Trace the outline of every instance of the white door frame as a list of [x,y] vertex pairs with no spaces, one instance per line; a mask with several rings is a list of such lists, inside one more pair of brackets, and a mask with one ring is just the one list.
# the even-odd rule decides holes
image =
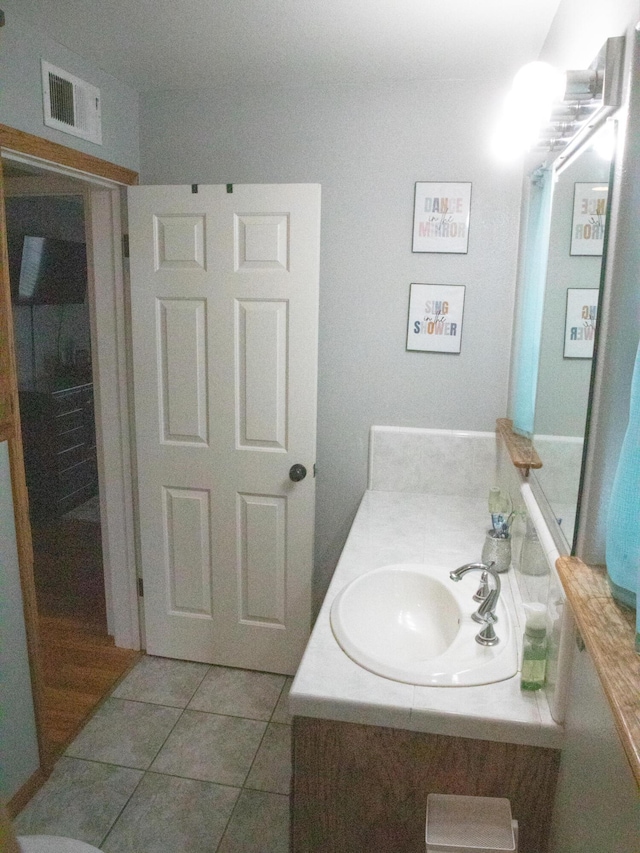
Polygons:
[[[118,647],[136,649],[141,648],[141,628],[138,608],[133,478],[131,449],[132,437],[130,414],[128,308],[122,250],[122,184],[95,175],[2,147],[2,158],[33,166],[53,174],[43,187],[42,179],[21,180],[21,188],[31,187],[30,194],[70,194],[73,186],[77,195],[79,187],[67,178],[82,182],[85,201],[85,215],[89,277],[88,289],[91,329],[92,362],[95,398],[97,453],[103,555],[108,629]],[[5,179],[5,195],[11,196],[11,179]]]

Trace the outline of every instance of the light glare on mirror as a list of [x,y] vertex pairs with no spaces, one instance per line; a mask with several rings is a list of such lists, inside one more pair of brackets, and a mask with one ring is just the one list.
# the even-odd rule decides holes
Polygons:
[[616,139],[614,122],[609,120],[602,127],[596,134],[593,139],[592,146],[593,150],[603,159],[607,161],[612,161],[615,150],[615,143]]
[[504,161],[511,161],[522,155],[537,142],[542,127],[549,122],[554,102],[562,100],[566,86],[566,75],[544,62],[537,61],[526,64],[516,73],[510,90],[506,97],[502,113],[492,140],[491,147],[495,156]]

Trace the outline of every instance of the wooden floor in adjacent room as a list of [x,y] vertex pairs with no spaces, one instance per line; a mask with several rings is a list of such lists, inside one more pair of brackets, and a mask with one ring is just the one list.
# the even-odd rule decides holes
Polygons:
[[109,693],[114,685],[139,657],[140,653],[132,650],[116,648],[111,637],[86,628],[81,620],[65,617],[40,617],[41,660],[43,669],[45,738],[50,747],[52,757],[62,752],[82,726],[85,720]]
[[38,608],[43,683],[44,736],[51,749],[51,758],[63,751],[92,712],[109,693],[113,686],[140,656],[140,652],[117,648],[107,631],[101,544],[99,523],[65,517],[33,526],[34,570]]

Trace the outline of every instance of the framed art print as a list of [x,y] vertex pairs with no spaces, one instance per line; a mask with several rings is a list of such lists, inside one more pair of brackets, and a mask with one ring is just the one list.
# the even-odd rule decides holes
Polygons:
[[567,295],[565,329],[564,352],[564,358],[592,358],[597,319],[599,290],[594,288],[567,288]]
[[605,229],[608,191],[608,185],[602,182],[596,183],[580,183],[575,183],[570,252],[570,256],[587,255],[602,255]]
[[455,253],[467,253],[471,196],[471,183],[416,182],[415,190],[412,252]]
[[465,295],[465,286],[460,285],[419,284],[411,283],[410,291],[406,350],[460,353]]

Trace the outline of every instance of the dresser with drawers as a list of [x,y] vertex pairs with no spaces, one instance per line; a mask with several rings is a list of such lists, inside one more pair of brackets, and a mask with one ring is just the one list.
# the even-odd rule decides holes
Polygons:
[[20,407],[26,475],[31,515],[37,519],[59,516],[82,503],[98,492],[93,383],[83,383],[60,388],[41,381],[35,385],[20,389]]

